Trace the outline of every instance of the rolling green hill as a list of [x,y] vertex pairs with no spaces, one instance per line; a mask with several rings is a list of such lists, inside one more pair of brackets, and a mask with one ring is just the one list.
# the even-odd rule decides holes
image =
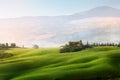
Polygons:
[[94,48],[88,49],[78,52],[64,53],[59,53],[59,48],[38,49],[24,49],[20,48],[5,50],[0,50],[0,53],[6,52],[7,53],[13,54],[14,56],[8,58],[0,59],[0,80],[109,80],[107,79],[112,80],[112,79],[119,80],[120,74],[120,48],[109,47],[98,47]]

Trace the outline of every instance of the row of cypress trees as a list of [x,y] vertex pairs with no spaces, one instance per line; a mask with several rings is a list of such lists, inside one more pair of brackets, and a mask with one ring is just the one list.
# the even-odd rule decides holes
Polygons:
[[94,43],[89,45],[93,46],[116,46],[120,47],[120,43]]

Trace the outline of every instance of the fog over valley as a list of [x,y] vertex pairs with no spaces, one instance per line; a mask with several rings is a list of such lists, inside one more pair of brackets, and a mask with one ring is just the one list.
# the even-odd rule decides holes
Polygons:
[[37,44],[42,47],[47,47],[52,46],[50,47],[59,46],[69,41],[83,40],[83,41],[98,42],[119,42],[120,40],[120,9],[116,9],[111,7],[101,6],[103,7],[97,7],[84,12],[76,13],[71,15],[55,16],[30,16],[4,19],[0,19],[0,38],[1,36],[0,42],[15,42],[19,45],[21,46],[22,45],[30,46],[33,44]]

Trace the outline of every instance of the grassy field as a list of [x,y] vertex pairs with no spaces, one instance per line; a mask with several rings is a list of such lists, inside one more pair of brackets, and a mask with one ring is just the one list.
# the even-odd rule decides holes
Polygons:
[[120,48],[108,47],[98,47],[94,48],[88,49],[78,52],[64,53],[59,53],[59,49],[57,48],[39,49],[23,49],[17,48],[19,49],[0,50],[0,53],[4,53],[3,52],[14,54],[12,55],[15,55],[9,58],[0,59],[0,80],[120,80],[119,78],[120,76]]

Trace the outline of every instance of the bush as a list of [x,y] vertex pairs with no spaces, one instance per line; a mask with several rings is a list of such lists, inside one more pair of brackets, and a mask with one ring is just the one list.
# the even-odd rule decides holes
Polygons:
[[35,49],[38,49],[40,47],[37,45],[33,45],[34,50]]
[[86,45],[82,46],[76,46],[64,47],[60,49],[60,53],[71,52],[75,52],[83,50],[87,48],[92,48],[92,46]]

